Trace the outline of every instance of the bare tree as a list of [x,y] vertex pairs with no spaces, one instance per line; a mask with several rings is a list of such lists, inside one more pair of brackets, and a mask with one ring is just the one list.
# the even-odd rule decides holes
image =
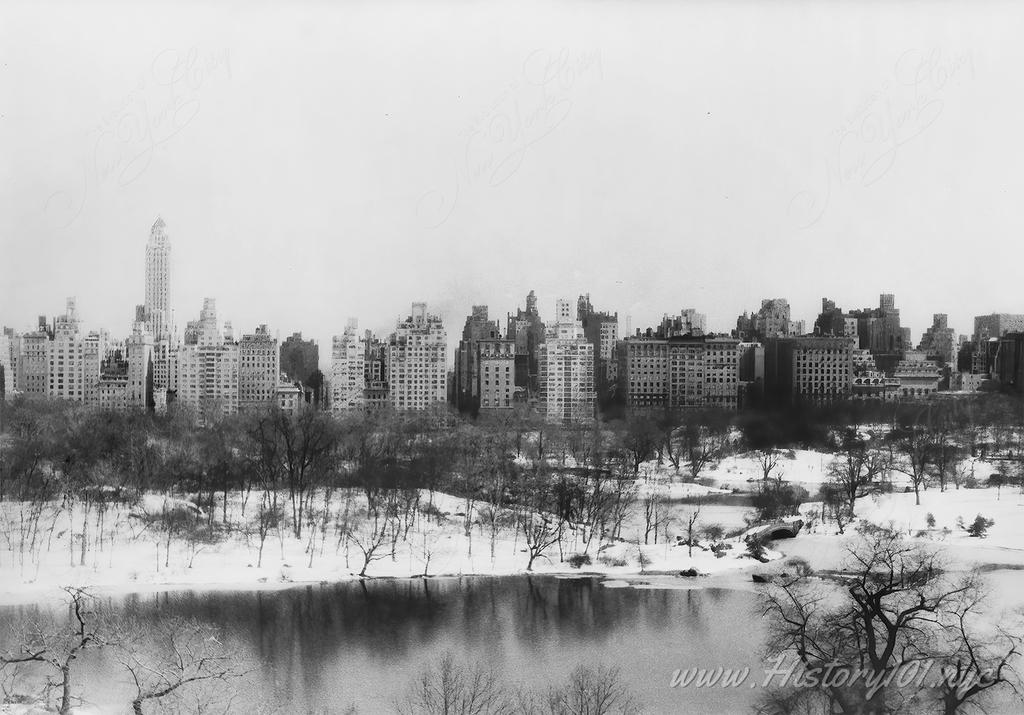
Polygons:
[[572,672],[565,683],[548,691],[546,712],[555,715],[634,715],[642,711],[639,703],[625,685],[617,668],[600,665],[594,668],[579,666]]
[[358,548],[363,557],[363,563],[359,573],[359,577],[365,577],[368,566],[374,561],[386,558],[387,553],[380,551],[380,547],[384,544],[390,519],[384,518],[376,519],[372,521],[367,520],[360,529],[349,528],[347,535],[348,540]]
[[520,524],[526,543],[529,556],[527,571],[532,571],[532,566],[536,558],[542,555],[549,548],[560,541],[562,532],[562,522],[549,514],[527,511],[520,516]]
[[69,599],[69,625],[61,628],[52,623],[39,623],[30,625],[20,636],[16,652],[0,652],[0,667],[14,664],[39,663],[47,665],[58,673],[60,679],[56,681],[48,680],[47,691],[52,687],[59,688],[58,712],[62,715],[70,715],[74,699],[73,692],[72,665],[84,650],[107,645],[109,641],[100,631],[101,616],[96,609],[94,597],[85,588],[69,587],[63,588]]
[[782,478],[784,474],[780,467],[781,453],[779,449],[775,447],[765,447],[760,449],[755,450],[755,455],[762,473],[762,483],[765,484],[772,478],[777,484],[781,484]]
[[668,509],[662,496],[656,493],[649,493],[644,496],[642,501],[644,521],[644,544],[650,543],[650,538],[653,533],[655,545],[657,542],[659,529],[669,521],[669,514]]
[[967,618],[982,604],[977,573],[956,576],[947,571],[936,552],[919,544],[905,543],[895,531],[874,527],[862,530],[862,539],[850,549],[845,572],[834,580],[819,580],[804,574],[771,586],[765,595],[765,613],[770,619],[769,652],[794,657],[815,680],[805,682],[813,687],[783,689],[785,698],[817,702],[826,712],[875,714],[901,712],[911,704],[936,695],[930,684],[914,675],[927,666],[958,664],[961,670],[980,672],[993,662],[997,665],[983,689],[960,689],[955,701],[942,694],[945,712],[961,712],[966,702],[977,704],[977,694],[1001,686],[1008,688],[1018,680],[1009,664],[1019,644],[1016,640],[1007,641],[1003,650],[984,658],[976,647],[978,636],[973,633]]
[[217,689],[202,688],[203,698],[209,700],[215,691],[219,697],[224,697],[225,683],[244,676],[248,671],[237,662],[237,657],[219,639],[215,629],[191,619],[170,618],[155,624],[134,624],[128,627],[118,646],[118,660],[131,676],[135,691],[131,704],[134,715],[144,715],[144,705],[169,697],[181,695],[185,689],[196,691],[202,683],[218,682]]
[[920,491],[927,488],[930,475],[930,469],[934,462],[935,452],[935,443],[934,434],[930,424],[930,412],[917,412],[914,416],[905,416],[901,424],[888,435],[892,457],[891,463],[892,468],[906,475],[910,480],[915,493],[915,503],[920,506]]
[[437,666],[426,668],[404,698],[395,704],[396,710],[404,715],[512,715],[515,711],[510,702],[505,688],[496,672],[480,665],[468,666],[456,662],[453,655],[449,652],[443,655]]
[[827,473],[836,489],[842,497],[851,519],[855,512],[856,500],[868,496],[879,488],[877,479],[885,472],[889,465],[888,452],[871,446],[868,438],[862,437],[856,429],[850,428],[841,437],[834,456],[827,467]]
[[698,531],[697,526],[700,515],[701,507],[701,503],[698,499],[693,507],[688,513],[686,519],[686,528],[688,553],[688,557],[692,557],[692,548]]
[[717,411],[707,410],[688,415],[683,425],[675,432],[675,438],[679,444],[678,448],[686,465],[691,481],[695,481],[705,469],[720,459],[726,446],[727,424],[723,416]]

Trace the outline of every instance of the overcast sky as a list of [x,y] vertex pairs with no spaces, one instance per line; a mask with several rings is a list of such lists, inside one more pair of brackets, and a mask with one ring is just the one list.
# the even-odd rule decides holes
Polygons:
[[37,315],[60,313],[66,296],[76,296],[84,325],[126,335],[144,290],[144,247],[153,221],[162,215],[173,245],[172,302],[179,326],[198,317],[204,295],[217,298],[220,316],[246,332],[264,321],[284,336],[298,330],[319,340],[325,364],[331,338],[354,315],[362,327],[384,331],[421,299],[457,334],[472,304],[489,304],[492,317],[504,318],[535,288],[543,318],[552,318],[556,298],[589,292],[596,308],[631,316],[634,329],[690,306],[708,314],[712,331],[732,329],[737,315],[768,297],[788,297],[795,318],[812,322],[825,295],[845,308],[875,306],[881,292],[892,292],[916,343],[934,312],[947,312],[957,332],[970,333],[974,314],[1024,311],[1021,286],[1024,104],[1020,91],[1024,5],[1019,3],[651,2],[407,2],[4,4],[0,12],[0,324],[27,330]]

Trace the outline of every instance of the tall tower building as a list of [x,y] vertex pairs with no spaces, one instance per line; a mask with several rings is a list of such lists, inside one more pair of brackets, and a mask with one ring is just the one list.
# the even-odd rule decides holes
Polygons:
[[421,410],[446,401],[447,393],[447,374],[446,363],[447,341],[445,328],[440,318],[427,313],[426,303],[413,303],[410,316],[397,324],[396,331],[389,338],[387,358],[387,365],[390,401],[396,410]]
[[507,314],[507,338],[515,342],[515,355],[514,362],[516,395],[517,399],[532,403],[539,397],[539,371],[538,363],[540,346],[544,343],[545,327],[539,315],[536,294],[532,289],[526,297],[526,310],[518,309],[516,314]]
[[570,300],[558,300],[556,306],[557,321],[547,326],[545,340],[539,351],[539,402],[541,414],[549,421],[567,423],[586,423],[594,421],[595,397],[594,366],[594,345],[585,338],[581,320],[576,319]]
[[364,391],[366,387],[366,361],[365,350],[358,333],[358,322],[354,318],[348,320],[343,334],[333,336],[332,345],[331,380],[331,408],[335,413],[361,408],[364,403]]
[[[611,403],[615,386],[618,364],[615,358],[615,348],[619,339],[618,313],[597,312],[591,303],[589,294],[578,296],[576,317],[581,323],[585,337],[594,347],[594,383],[599,409],[604,409]],[[562,320],[560,307],[560,320]]]
[[164,338],[171,332],[171,317],[169,287],[170,265],[170,244],[162,218],[158,218],[152,227],[150,237],[146,247],[145,300],[144,306],[145,330],[157,340]]
[[129,406],[137,408],[151,408],[153,400],[153,336],[144,330],[144,323],[136,322],[133,327],[132,336],[126,341],[127,372],[126,401]]
[[[271,335],[266,324],[260,324],[253,334],[244,334],[238,344],[239,360],[239,410],[251,410],[272,405],[276,399],[280,372],[280,358],[278,340]],[[224,342],[231,342],[226,334]]]
[[501,337],[497,322],[489,320],[487,305],[477,305],[472,307],[472,313],[467,317],[462,337],[455,355],[455,387],[454,394],[455,406],[462,412],[476,414],[481,405],[480,382],[480,366],[479,343],[483,340],[495,340]]
[[237,414],[239,403],[240,354],[238,343],[226,340],[220,329],[214,299],[206,298],[198,321],[190,321],[184,344],[177,350],[177,398],[179,402],[196,410],[201,420],[206,423],[220,415]]
[[[85,402],[85,346],[80,331],[80,323],[76,309],[76,302],[74,298],[68,298],[65,313],[55,319],[53,339],[49,343],[48,359],[50,365],[47,394],[52,397]],[[98,379],[98,361],[96,367],[96,378]]]

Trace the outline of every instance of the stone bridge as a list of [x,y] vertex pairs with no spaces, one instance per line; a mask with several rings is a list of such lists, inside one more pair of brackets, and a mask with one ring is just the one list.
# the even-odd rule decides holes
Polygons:
[[748,541],[754,538],[760,538],[766,540],[774,540],[786,538],[794,538],[799,532],[803,525],[802,520],[797,519],[790,521],[777,521],[753,527],[746,532],[743,536],[744,541]]

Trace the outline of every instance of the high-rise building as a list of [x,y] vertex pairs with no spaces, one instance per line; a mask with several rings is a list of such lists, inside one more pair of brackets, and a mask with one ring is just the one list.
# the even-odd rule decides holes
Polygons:
[[280,348],[280,370],[287,375],[290,381],[308,385],[318,371],[319,365],[319,349],[317,343],[313,340],[303,340],[301,332],[296,332],[283,341]]
[[824,402],[847,398],[851,394],[853,375],[853,352],[856,346],[852,339],[823,337],[770,338],[765,344],[765,395],[771,401],[779,403]]
[[[260,324],[252,334],[244,334],[238,344],[239,366],[239,385],[238,408],[243,411],[272,406],[277,398],[280,372],[278,339],[270,334],[266,324]],[[225,342],[231,341],[226,333]]]
[[479,342],[483,340],[496,340],[500,338],[500,331],[497,322],[489,320],[487,305],[472,306],[472,311],[466,320],[462,336],[455,354],[454,385],[454,404],[461,413],[476,414],[481,406],[481,395]]
[[539,350],[538,368],[539,372],[539,408],[542,415],[549,421],[573,424],[593,422],[595,415],[594,346],[584,335],[581,322],[575,318],[570,301],[560,299],[557,303],[556,321],[548,325],[545,332],[545,339]]
[[974,332],[973,339],[976,344],[992,338],[999,338],[1010,332],[1024,332],[1024,314],[1000,314],[994,313],[988,315],[976,316],[974,320]]
[[365,391],[367,386],[366,365],[366,350],[358,334],[358,321],[350,318],[342,335],[333,336],[330,386],[331,394],[330,406],[334,413],[363,408],[365,404]]
[[366,409],[373,410],[384,408],[390,404],[389,399],[387,360],[388,345],[373,334],[371,330],[366,330],[362,339],[365,389],[364,394],[364,401]]
[[762,299],[761,307],[754,317],[754,332],[763,339],[789,336],[791,327],[790,307],[787,300],[782,298]]
[[482,339],[477,342],[477,361],[478,367],[476,392],[479,396],[479,409],[481,413],[512,409],[515,397],[515,342],[510,340],[497,337],[493,339]]
[[106,330],[90,332],[84,339],[83,362],[83,378],[84,386],[83,401],[88,405],[95,405],[97,401],[97,392],[102,375],[103,362],[107,359],[110,349],[110,339]]
[[1024,391],[1024,333],[1018,332],[1010,332],[1002,335],[999,339],[999,346],[993,361],[992,378],[1004,388],[1012,391],[1019,395]]
[[937,362],[927,358],[924,351],[904,351],[904,356],[895,369],[894,378],[899,381],[899,392],[901,397],[906,398],[926,397],[938,391],[942,371]]
[[413,303],[410,317],[398,322],[396,330],[389,338],[387,357],[388,385],[390,402],[395,409],[400,411],[425,409],[447,401],[447,370],[446,365],[447,337],[443,323],[439,317],[428,314],[426,303]]
[[[48,357],[49,363],[47,396],[85,402],[85,346],[80,331],[80,322],[77,314],[75,298],[68,298],[65,313],[55,319],[53,336],[48,345]],[[97,372],[95,379],[99,378],[97,365]]]
[[17,369],[18,355],[20,351],[20,337],[10,328],[4,327],[0,334],[0,369],[4,374],[3,393],[0,398],[9,400],[17,391]]
[[205,422],[220,416],[237,413],[239,397],[239,347],[237,343],[225,341],[217,320],[215,300],[206,297],[199,321],[190,321],[185,341],[177,351],[177,401],[196,410],[201,420]]
[[53,336],[53,332],[47,325],[46,316],[39,316],[37,330],[22,335],[18,341],[17,374],[17,390],[21,393],[31,396],[47,396],[49,388],[50,360],[50,342]]
[[956,356],[958,347],[956,334],[954,329],[948,327],[948,314],[933,314],[933,325],[926,330],[917,349],[923,351],[928,358],[937,360],[943,365],[956,367]]
[[664,316],[658,332],[665,337],[674,337],[690,335],[695,337],[704,335],[707,331],[706,322],[706,315],[691,308],[686,308],[681,311],[679,316]]
[[[741,344],[736,338],[718,338],[691,334],[667,336],[659,330],[621,340],[618,347],[620,392],[628,410],[679,410],[693,408],[737,409],[740,385]],[[752,364],[750,382],[754,381],[756,366]]]
[[171,247],[165,224],[161,217],[152,225],[150,237],[146,247],[145,298],[144,308],[145,330],[157,339],[165,338],[172,332],[170,300],[170,257]]
[[613,400],[618,363],[614,356],[619,337],[618,313],[597,312],[591,304],[589,293],[578,297],[576,319],[580,321],[585,337],[594,347],[594,376],[596,397],[599,409],[605,409]]
[[516,390],[515,399],[531,403],[536,401],[539,391],[539,351],[545,337],[545,326],[539,315],[536,294],[531,290],[526,299],[526,310],[518,309],[516,315],[507,315],[506,337],[515,342],[515,378]]
[[[133,326],[133,331],[126,344],[127,357],[126,390],[126,402],[129,407],[148,409],[154,408],[154,361],[153,336],[148,332],[145,322],[136,322]],[[111,394],[109,399],[116,400],[116,387],[112,384],[107,386]]]

